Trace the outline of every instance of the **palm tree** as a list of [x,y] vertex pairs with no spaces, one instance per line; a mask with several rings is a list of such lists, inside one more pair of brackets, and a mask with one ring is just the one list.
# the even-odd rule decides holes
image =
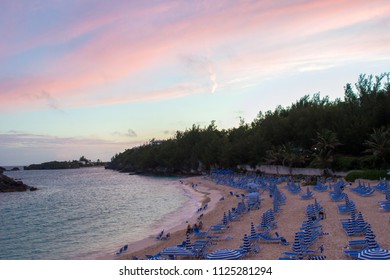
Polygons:
[[326,129],[325,129],[320,132],[317,132],[316,135],[315,144],[311,147],[314,151],[314,157],[315,155],[314,163],[320,167],[327,168],[331,167],[333,160],[333,153],[337,146],[342,145],[337,138],[336,132]]
[[364,142],[364,145],[368,147],[364,152],[372,154],[374,167],[378,162],[382,168],[386,168],[387,164],[387,158],[390,153],[390,129],[382,127],[378,129],[373,128],[373,133],[369,135],[369,139]]

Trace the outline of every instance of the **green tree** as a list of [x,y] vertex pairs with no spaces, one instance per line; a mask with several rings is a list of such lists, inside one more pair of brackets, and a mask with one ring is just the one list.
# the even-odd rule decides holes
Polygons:
[[390,129],[386,129],[383,127],[376,129],[374,128],[372,133],[369,135],[369,139],[364,142],[364,145],[368,147],[364,152],[371,154],[373,158],[373,162],[374,166],[378,166],[383,168],[387,168],[387,159],[390,153]]
[[312,147],[314,154],[314,164],[319,167],[324,168],[330,168],[333,162],[333,153],[337,146],[341,145],[337,137],[336,133],[327,129],[325,129],[320,132],[317,132],[316,135],[315,143]]

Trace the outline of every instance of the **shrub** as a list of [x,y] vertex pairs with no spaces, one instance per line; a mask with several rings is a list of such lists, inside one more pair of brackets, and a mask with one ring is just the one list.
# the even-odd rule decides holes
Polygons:
[[345,178],[346,180],[350,182],[354,182],[357,179],[377,180],[378,180],[382,178],[390,179],[390,175],[388,175],[386,170],[365,170],[363,171],[355,171],[348,173],[348,174]]

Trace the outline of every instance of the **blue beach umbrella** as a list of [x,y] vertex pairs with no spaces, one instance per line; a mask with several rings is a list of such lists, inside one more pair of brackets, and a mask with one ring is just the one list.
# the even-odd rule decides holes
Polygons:
[[242,248],[244,252],[249,252],[250,250],[250,244],[249,239],[247,235],[248,234],[245,234],[243,240],[243,246]]
[[233,221],[233,218],[231,210],[229,208],[228,213],[228,221],[231,222]]
[[222,250],[218,250],[211,253],[206,256],[206,259],[211,260],[237,260],[241,258],[242,254],[240,251],[234,250],[224,249],[220,249]]
[[226,225],[228,224],[228,219],[226,213],[227,212],[224,212],[223,217],[223,224]]
[[190,239],[190,235],[188,234],[186,234],[185,247],[187,250],[191,251],[192,249],[192,247]]
[[357,219],[356,218],[356,207],[352,208],[350,212],[351,218],[353,220]]
[[255,227],[253,223],[254,222],[251,222],[250,237],[252,239],[257,239],[258,235],[255,229]]
[[346,231],[347,235],[350,236],[355,234],[356,233],[354,223],[355,225],[355,221],[351,220],[349,220],[347,224]]
[[273,211],[276,213],[278,213],[280,209],[280,203],[276,197],[274,197],[273,202]]
[[357,216],[356,221],[359,227],[359,228],[363,228],[365,227],[367,223],[364,221],[363,216],[361,212],[358,212]]
[[303,242],[306,247],[310,246],[313,240],[311,231],[310,227],[307,227],[304,231]]
[[367,242],[369,250],[370,249],[376,248],[379,247],[378,243],[376,241],[376,237],[372,230],[370,225],[368,225],[368,226],[365,233],[365,239]]
[[361,251],[358,255],[358,259],[361,260],[390,260],[390,251],[379,247],[376,248],[368,249],[366,249]]
[[292,246],[293,251],[297,253],[302,252],[302,247],[300,242],[298,233],[296,233],[293,245]]

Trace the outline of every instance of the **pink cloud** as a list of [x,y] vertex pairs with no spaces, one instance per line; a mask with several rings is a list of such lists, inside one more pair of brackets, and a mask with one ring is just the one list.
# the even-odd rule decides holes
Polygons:
[[[349,47],[325,45],[327,50],[321,45],[306,40],[312,36],[326,33],[325,41],[341,44],[346,41],[337,42],[331,38],[343,39],[338,35],[329,34],[334,30],[386,16],[390,11],[390,3],[386,1],[309,1],[294,3],[287,1],[278,5],[273,1],[235,2],[235,5],[223,5],[213,2],[195,3],[194,12],[189,11],[185,3],[170,2],[134,11],[122,6],[112,8],[108,5],[99,7],[98,11],[76,20],[63,30],[57,32],[52,30],[28,41],[26,46],[18,45],[14,48],[18,51],[46,44],[64,42],[91,32],[95,33],[88,41],[73,51],[57,58],[35,75],[25,76],[2,82],[0,86],[0,107],[12,104],[34,103],[34,98],[43,91],[47,91],[56,99],[60,100],[67,106],[77,106],[104,102],[127,102],[160,98],[169,98],[203,90],[203,87],[183,87],[180,83],[158,90],[149,90],[145,88],[143,95],[125,93],[121,96],[108,96],[95,100],[90,90],[108,85],[120,83],[129,76],[145,71],[160,69],[164,75],[164,67],[174,62],[177,55],[191,53],[205,53],[209,56],[217,55],[225,49],[232,49],[233,56],[221,58],[208,74],[214,87],[209,86],[207,92],[219,85],[218,70],[233,79],[238,70],[256,73],[261,68],[274,71],[289,67],[303,60],[314,61],[313,57],[321,54],[324,50],[330,55],[334,54],[336,59],[348,53]],[[375,45],[367,43],[353,47],[359,55],[364,49]],[[177,10],[189,13],[185,17],[173,16]],[[367,35],[366,31],[359,40],[354,39],[356,43],[363,42]],[[8,51],[2,46],[0,56]],[[153,25],[143,18],[155,20]],[[299,49],[304,48],[305,52]]]

